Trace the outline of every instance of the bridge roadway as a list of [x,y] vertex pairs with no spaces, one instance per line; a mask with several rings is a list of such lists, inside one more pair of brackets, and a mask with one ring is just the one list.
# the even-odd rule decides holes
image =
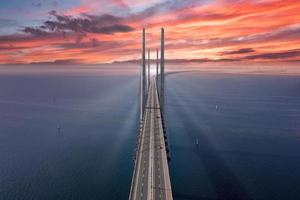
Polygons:
[[173,200],[172,195],[170,179],[167,159],[165,142],[160,109],[156,85],[155,78],[152,78],[150,84],[147,101],[144,112],[144,122],[140,128],[140,132],[137,152],[135,162],[135,164],[129,199],[132,200]]

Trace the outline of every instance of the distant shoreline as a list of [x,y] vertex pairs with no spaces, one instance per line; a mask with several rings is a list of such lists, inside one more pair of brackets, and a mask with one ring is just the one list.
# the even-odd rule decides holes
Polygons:
[[[255,64],[243,63],[177,63],[166,63],[166,69],[168,72],[197,71],[195,72],[216,73],[237,74],[250,75],[272,75],[295,76],[300,76],[300,64],[294,63],[280,63],[276,64],[264,63],[260,64],[256,63]],[[120,72],[121,74],[126,73],[137,73],[139,69],[139,63],[112,63],[110,64],[0,64],[0,74],[20,74],[59,73],[89,73],[93,74],[95,71],[97,74],[106,73],[113,73]],[[152,64],[153,69],[156,64]]]

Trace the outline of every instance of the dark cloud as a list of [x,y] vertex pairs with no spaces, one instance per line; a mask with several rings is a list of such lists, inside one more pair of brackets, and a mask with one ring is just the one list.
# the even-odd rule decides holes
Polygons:
[[26,47],[20,47],[12,45],[7,45],[3,46],[0,46],[0,50],[6,51],[9,50],[17,50],[26,49]]
[[83,16],[85,16],[91,20],[93,22],[98,23],[96,24],[101,24],[103,26],[107,26],[115,23],[119,23],[123,20],[121,19],[123,18],[115,16],[108,14],[104,14],[99,16],[93,15],[83,14]]
[[255,50],[251,48],[243,48],[236,50],[232,51],[228,51],[222,52],[222,55],[229,55],[242,54],[251,53],[255,52]]
[[21,34],[13,34],[9,35],[0,35],[0,43],[4,42],[8,42],[23,41],[27,39],[27,37],[25,35]]
[[33,34],[31,35],[38,36],[44,36],[48,34],[47,32],[42,30],[38,28],[28,27],[26,27],[21,30],[25,33]]
[[300,56],[300,49],[294,49],[296,50],[292,50],[284,52],[267,53],[258,54],[244,57],[244,59],[267,59],[271,60],[276,59],[280,59],[291,58]]
[[126,25],[116,24],[115,25],[103,27],[97,30],[94,31],[97,33],[99,33],[112,34],[116,32],[129,32],[133,30],[132,28]]
[[122,24],[122,18],[107,14],[102,15],[98,16],[92,15],[88,15],[86,14],[76,18],[69,16],[59,14],[55,11],[50,11],[49,13],[54,19],[47,20],[41,26],[37,27],[24,27],[21,31],[35,35],[41,36],[53,32],[63,32],[65,33],[70,32],[79,33],[78,42],[84,37],[86,33],[110,34],[121,32],[129,32],[135,29],[127,25]]
[[31,4],[32,6],[40,8],[42,5],[42,3],[40,2],[32,2]]

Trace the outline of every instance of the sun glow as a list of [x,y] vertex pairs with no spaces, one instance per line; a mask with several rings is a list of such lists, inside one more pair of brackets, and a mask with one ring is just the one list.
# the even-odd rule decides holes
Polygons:
[[[175,5],[166,3],[161,5],[163,9],[158,6],[159,2],[155,0],[151,1],[107,1],[105,10],[99,8],[100,11],[95,14],[98,2],[92,0],[83,3],[68,5],[65,9],[52,11],[47,15],[43,16],[39,13],[31,12],[30,19],[37,18],[40,23],[25,26],[26,16],[20,16],[24,21],[24,26],[19,25],[15,27],[15,33],[11,33],[12,25],[7,27],[1,24],[0,43],[0,64],[57,62],[70,63],[86,63],[93,64],[120,61],[140,60],[140,51],[141,31],[142,27],[146,28],[146,39],[151,41],[147,47],[153,50],[160,46],[160,36],[158,31],[161,27],[165,27],[166,35],[166,59],[205,60],[213,62],[225,60],[233,62],[238,62],[246,60],[253,62],[271,61],[275,62],[284,61],[296,62],[300,60],[300,29],[299,25],[300,17],[300,2],[296,0],[256,1],[215,1],[190,5],[184,1],[178,1]],[[156,51],[151,51],[151,58],[156,58]],[[16,10],[15,15],[23,15]]]

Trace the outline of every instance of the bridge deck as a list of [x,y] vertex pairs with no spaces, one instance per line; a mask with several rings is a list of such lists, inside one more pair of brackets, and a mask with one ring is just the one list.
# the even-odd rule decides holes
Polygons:
[[151,79],[147,101],[144,114],[144,122],[140,131],[138,149],[135,162],[134,174],[133,175],[130,196],[129,200],[151,200],[172,200],[172,194],[167,159],[165,142],[160,109],[155,79]]

